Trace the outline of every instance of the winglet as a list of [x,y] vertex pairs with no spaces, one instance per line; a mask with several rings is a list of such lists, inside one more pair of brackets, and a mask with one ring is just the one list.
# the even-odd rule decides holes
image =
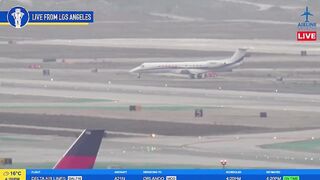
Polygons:
[[104,130],[84,130],[74,143],[71,146],[63,156],[57,163],[54,167],[53,169],[92,169],[95,163],[96,157],[98,153],[102,139],[104,135]]

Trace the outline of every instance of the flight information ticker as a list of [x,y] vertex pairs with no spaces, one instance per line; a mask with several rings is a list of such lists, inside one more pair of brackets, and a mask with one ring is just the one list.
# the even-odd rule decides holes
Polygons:
[[84,170],[60,170],[38,169],[0,169],[0,180],[196,180],[268,180],[307,180],[320,179],[320,169],[300,169],[271,170],[235,169],[151,169],[106,169]]

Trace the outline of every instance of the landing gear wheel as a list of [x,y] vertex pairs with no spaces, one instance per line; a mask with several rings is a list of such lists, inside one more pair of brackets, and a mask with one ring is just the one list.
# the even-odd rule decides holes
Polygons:
[[197,78],[199,79],[203,79],[207,76],[205,74],[201,73],[199,74],[197,74]]
[[188,76],[192,79],[195,79],[196,77],[196,75],[195,74],[191,74]]

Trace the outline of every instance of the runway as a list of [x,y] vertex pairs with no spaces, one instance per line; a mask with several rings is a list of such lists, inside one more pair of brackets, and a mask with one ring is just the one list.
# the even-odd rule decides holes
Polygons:
[[[237,168],[245,166],[251,168],[261,167],[266,168],[293,168],[298,165],[301,168],[310,168],[318,166],[320,159],[318,153],[292,152],[288,151],[264,149],[259,147],[263,142],[269,144],[293,141],[311,139],[313,135],[318,134],[320,130],[310,130],[310,131],[299,132],[270,133],[264,134],[220,136],[192,137],[158,136],[155,138],[148,137],[104,138],[102,145],[97,161],[97,168],[110,168],[143,167],[147,166],[156,167],[163,167],[214,168],[219,168],[221,159],[228,159],[229,168]],[[40,166],[50,168],[63,153],[63,149],[67,149],[67,144],[71,144],[75,137],[63,137],[47,135],[36,136],[32,135],[22,135],[5,134],[1,133],[1,141],[8,145],[5,147],[1,146],[0,151],[10,156],[14,156],[17,162],[17,166],[21,166],[36,167]],[[24,146],[23,154],[19,153],[18,147]]]
[[[303,63],[298,55],[256,54],[246,60],[244,64],[233,72],[218,74],[216,78],[200,80],[191,80],[185,77],[155,76],[143,76],[141,80],[128,73],[129,69],[149,59],[141,58],[95,59],[86,59],[68,58],[51,63],[43,63],[41,59],[26,59],[2,58],[0,72],[1,76],[0,83],[1,110],[0,129],[2,133],[10,133],[5,136],[17,138],[24,134],[29,134],[28,138],[34,139],[32,134],[53,139],[57,146],[52,151],[45,141],[32,140],[26,147],[43,146],[35,152],[25,147],[24,155],[10,150],[22,144],[1,140],[6,146],[0,150],[17,161],[17,166],[25,166],[28,162],[30,167],[44,166],[49,167],[56,161],[82,128],[103,128],[110,132],[105,140],[98,159],[98,168],[112,167],[112,163],[120,167],[128,167],[123,162],[139,167],[147,164],[159,167],[167,163],[175,167],[208,167],[219,167],[219,159],[228,159],[231,167],[276,167],[283,168],[299,166],[307,168],[320,166],[319,158],[316,154],[308,152],[294,152],[276,149],[263,149],[263,145],[283,142],[305,140],[312,138],[317,139],[320,102],[318,76],[318,56],[303,57]],[[42,69],[30,69],[28,64],[39,64],[42,68],[51,69],[51,77],[42,76]],[[187,58],[157,57],[149,61],[165,61],[183,60]],[[194,109],[203,108],[204,118],[194,118]],[[130,112],[129,105],[138,105],[142,107],[142,111]],[[268,112],[268,118],[259,118],[259,112]],[[220,57],[232,53],[216,52]],[[35,154],[43,158],[41,161],[34,159]],[[92,73],[91,68],[98,68],[98,73]],[[196,59],[207,59],[206,54],[201,54],[205,57],[196,57]],[[65,141],[55,135],[68,137]],[[151,134],[157,134],[156,139],[150,138]],[[278,77],[283,77],[283,81],[277,81]],[[164,157],[173,161],[163,161]],[[51,152],[49,156],[42,152]],[[281,58],[281,63],[276,62]]]
[[[147,2],[143,0],[136,2],[127,1],[125,6],[119,1],[68,2],[58,3],[54,1],[32,1],[32,7],[48,9],[84,9],[91,8],[95,10],[96,20],[92,25],[80,27],[26,27],[17,32],[9,28],[1,28],[0,49],[0,156],[13,158],[13,167],[51,168],[84,128],[105,128],[108,135],[104,138],[98,158],[96,168],[221,168],[220,160],[225,159],[229,162],[226,168],[320,168],[319,148],[320,130],[320,54],[319,43],[301,43],[296,41],[296,25],[305,4],[301,2],[284,1],[280,3],[264,0],[258,3],[249,1],[226,0],[216,1],[205,0],[198,3],[175,1]],[[193,79],[180,75],[142,75],[139,80],[136,74],[130,74],[129,70],[145,62],[169,62],[200,61],[226,58],[231,56],[237,48],[249,48],[249,54],[242,65],[231,72],[217,73],[215,77],[203,79]],[[203,117],[194,117],[197,109],[203,109]],[[138,111],[129,111],[129,105],[139,106]],[[12,7],[13,2],[6,2],[3,8]],[[43,70],[50,70],[50,76],[43,75]],[[259,117],[265,112],[268,117]],[[302,56],[301,51],[306,51],[306,55]],[[311,2],[310,6],[318,3]]]
[[33,40],[18,41],[17,43],[23,45],[56,45],[65,46],[104,47],[120,48],[155,49],[193,50],[204,51],[229,51],[230,49],[235,50],[240,47],[241,48],[248,48],[254,53],[263,53],[286,54],[299,54],[303,50],[307,50],[311,54],[318,55],[319,49],[318,43],[314,43],[306,45],[288,41],[276,40],[266,40],[260,39],[256,40],[234,39],[203,39],[199,38],[195,39],[164,39],[166,38],[156,39],[148,38],[142,39],[138,38],[130,39],[117,39],[109,38],[107,39],[67,39],[45,40],[41,40],[37,41]]

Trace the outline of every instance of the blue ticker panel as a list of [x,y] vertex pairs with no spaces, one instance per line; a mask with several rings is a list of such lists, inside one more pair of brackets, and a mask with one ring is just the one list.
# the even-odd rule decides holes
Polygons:
[[224,169],[196,169],[198,170],[185,169],[165,170],[167,169],[144,170],[131,169],[125,170],[126,169],[112,170],[109,169],[105,170],[101,169],[95,170],[54,170],[32,169],[26,169],[26,178],[24,179],[31,180],[98,180],[166,180],[234,180],[311,180],[320,179],[320,170],[313,169],[297,170],[292,169],[282,170],[268,170],[230,169],[226,170]]

